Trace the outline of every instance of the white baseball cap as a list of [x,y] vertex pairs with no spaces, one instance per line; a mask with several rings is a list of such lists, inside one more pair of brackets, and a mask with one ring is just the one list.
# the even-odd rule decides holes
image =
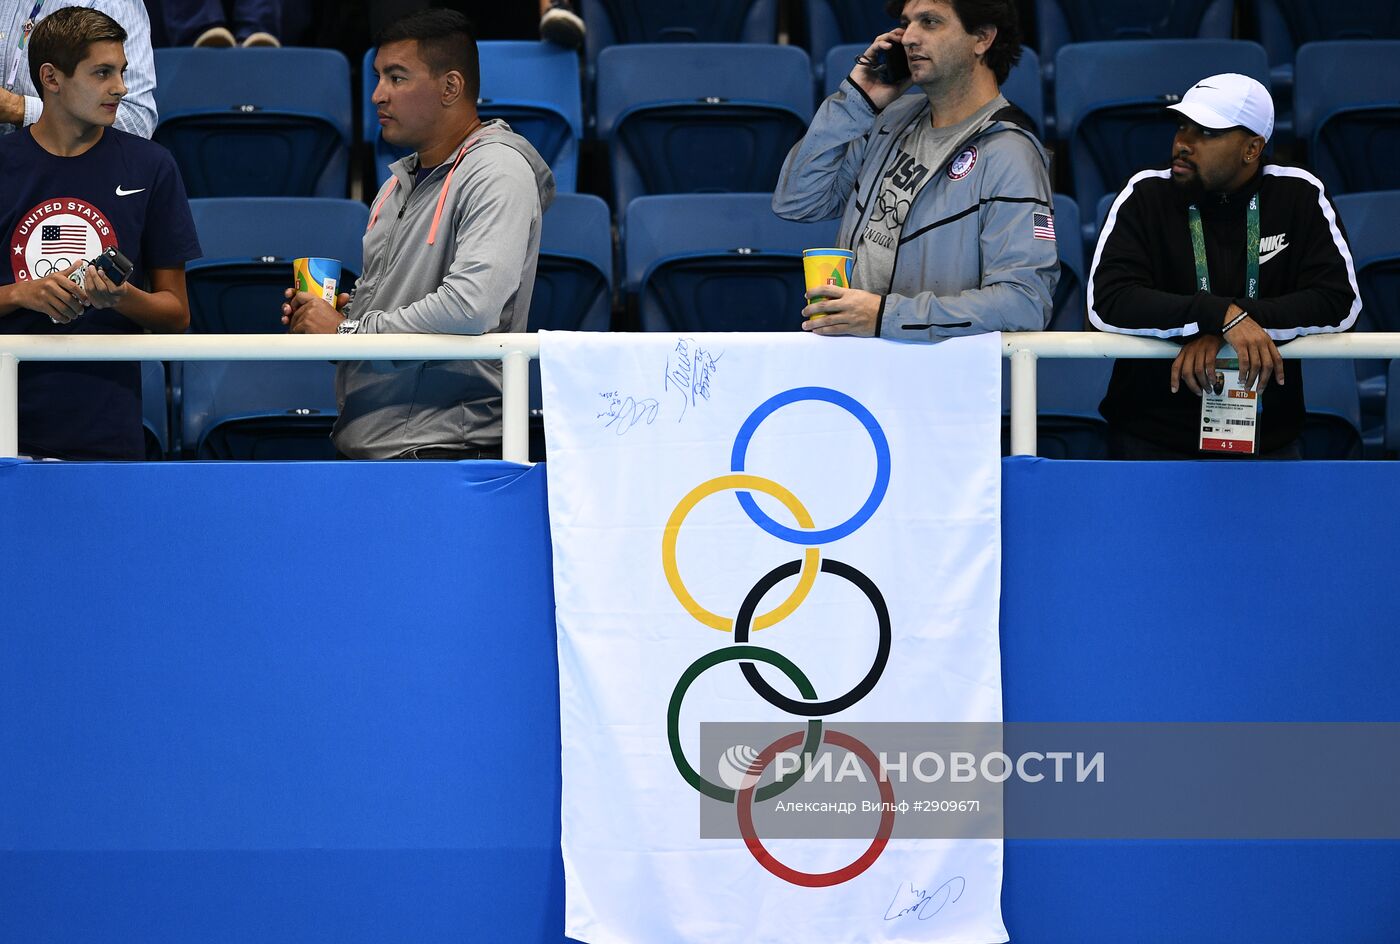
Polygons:
[[1233,73],[1212,75],[1199,81],[1188,90],[1180,103],[1168,107],[1205,129],[1225,129],[1241,126],[1268,140],[1271,136],[1274,124],[1274,107],[1270,94],[1262,84],[1249,76]]

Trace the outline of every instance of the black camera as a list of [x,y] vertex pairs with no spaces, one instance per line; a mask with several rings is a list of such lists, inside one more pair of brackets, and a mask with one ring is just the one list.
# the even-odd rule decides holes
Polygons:
[[[126,281],[134,267],[132,262],[116,248],[112,246],[87,264],[98,269],[115,285],[119,285]],[[82,267],[68,277],[81,288],[85,286],[86,267]]]

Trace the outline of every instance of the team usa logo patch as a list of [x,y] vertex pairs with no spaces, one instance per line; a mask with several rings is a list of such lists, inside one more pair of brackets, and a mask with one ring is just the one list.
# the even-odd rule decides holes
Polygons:
[[969,145],[952,160],[948,168],[948,177],[952,180],[961,180],[971,172],[977,162],[978,152],[975,146]]
[[79,260],[90,259],[118,245],[113,227],[102,212],[84,201],[73,198],[61,198],[47,201],[33,208],[22,216],[12,235],[10,257],[16,283],[41,279],[50,274],[64,270]]

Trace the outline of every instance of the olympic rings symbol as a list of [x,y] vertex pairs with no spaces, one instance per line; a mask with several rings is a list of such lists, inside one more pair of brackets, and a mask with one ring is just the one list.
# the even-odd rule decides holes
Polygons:
[[31,268],[36,279],[43,278],[50,274],[61,271],[72,265],[74,261],[66,257],[60,257],[53,260],[43,258],[37,259]]
[[[795,715],[813,717],[836,713],[848,708],[868,695],[880,678],[888,661],[891,645],[892,629],[887,605],[875,584],[857,569],[839,561],[828,559],[821,563],[821,571],[843,577],[865,593],[875,611],[879,626],[879,640],[876,658],[866,675],[852,690],[837,698],[822,702],[798,701],[776,691],[762,677],[752,663],[744,662],[740,670],[755,692],[772,705]],[[734,629],[734,643],[748,642],[748,628],[752,613],[766,592],[782,580],[797,572],[799,562],[793,561],[776,568],[760,579],[743,602]]]
[[856,514],[840,525],[820,531],[799,531],[780,525],[760,510],[749,494],[739,494],[739,503],[755,524],[774,536],[799,546],[829,543],[844,537],[861,527],[870,517],[882,501],[888,487],[891,465],[888,441],[874,416],[860,403],[847,395],[827,388],[804,387],[778,394],[761,404],[745,422],[736,437],[731,460],[731,471],[743,473],[748,445],[754,432],[762,421],[782,406],[804,400],[825,401],[846,409],[860,421],[871,437],[877,460],[877,471],[870,495]]
[[[672,592],[691,615],[704,625],[726,632],[733,631],[733,621],[707,609],[695,600],[680,578],[676,557],[676,547],[680,528],[690,511],[703,499],[725,489],[750,489],[760,491],[775,497],[791,511],[800,525],[807,528],[814,527],[813,520],[807,510],[789,490],[770,480],[751,475],[728,475],[718,477],[697,487],[684,497],[672,513],[663,534],[663,570]],[[819,551],[814,547],[804,552],[802,576],[792,594],[778,607],[754,620],[754,630],[763,629],[786,618],[802,603],[814,584],[820,561]]]
[[[845,710],[865,698],[878,683],[889,661],[893,631],[888,607],[876,584],[853,565],[821,556],[818,546],[847,536],[865,524],[882,503],[890,482],[891,456],[887,437],[872,413],[852,397],[827,387],[800,387],[775,395],[757,407],[741,426],[733,446],[730,474],[715,477],[687,492],[669,516],[662,539],[662,568],[670,589],[685,610],[702,625],[731,634],[733,645],[701,656],[683,672],[674,689],[667,710],[668,745],[679,774],[694,790],[711,799],[735,804],[741,836],[759,864],[780,879],[807,887],[824,887],[849,881],[868,869],[882,853],[894,828],[893,791],[870,748],[855,738],[824,726],[821,717]],[[777,797],[800,780],[823,742],[853,752],[877,778],[883,806],[876,837],[864,853],[844,868],[827,873],[804,873],[779,862],[763,845],[753,825],[753,804]],[[855,416],[869,434],[876,456],[876,477],[866,501],[847,521],[819,530],[810,512],[788,488],[745,470],[748,446],[761,423],[783,406],[802,401],[827,402]],[[743,677],[758,696],[784,712],[809,719],[804,730],[783,737],[761,751],[737,790],[715,783],[698,773],[685,756],[680,740],[680,713],[686,693],[702,673],[725,662],[738,662]],[[875,613],[879,635],[876,657],[870,669],[851,690],[835,698],[820,700],[810,680],[793,662],[777,652],[751,643],[750,634],[780,623],[802,606],[821,573],[845,579],[865,595]],[[733,618],[712,611],[697,601],[680,576],[676,553],[679,531],[693,509],[703,500],[725,490],[733,490],[744,513],[766,533],[804,549],[800,558],[775,567],[752,587]],[[801,767],[760,788],[757,782],[777,754],[801,745]],[[759,508],[751,493],[757,491],[776,499],[794,517],[796,528],[780,524]],[[794,699],[776,690],[760,675],[755,662],[765,663],[783,672],[802,696]],[[770,610],[758,612],[770,590],[794,575],[799,579],[790,594]]]
[[[849,750],[861,759],[878,783],[882,804],[882,814],[876,836],[865,852],[848,866],[826,873],[809,873],[794,869],[778,861],[764,846],[756,834],[752,819],[753,785],[778,752],[789,749],[798,743],[801,734],[788,735],[765,748],[754,763],[738,796],[737,813],[741,831],[747,847],[763,867],[775,875],[791,883],[807,887],[829,887],[855,878],[876,861],[889,841],[894,825],[894,792],[889,780],[881,775],[877,757],[864,743],[846,734],[829,730],[824,734],[825,740]],[[761,790],[758,799],[763,799]]]

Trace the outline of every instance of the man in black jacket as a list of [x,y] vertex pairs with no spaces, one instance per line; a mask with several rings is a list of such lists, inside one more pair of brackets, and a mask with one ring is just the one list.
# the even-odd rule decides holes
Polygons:
[[[1352,259],[1337,216],[1319,181],[1306,171],[1263,163],[1262,152],[1273,129],[1274,106],[1262,84],[1241,74],[1221,74],[1201,80],[1172,109],[1181,115],[1170,169],[1137,173],[1114,201],[1094,254],[1087,295],[1089,319],[1100,330],[1185,341],[1175,360],[1119,360],[1100,410],[1110,426],[1112,455],[1132,459],[1185,458],[1243,454],[1277,458],[1298,457],[1304,405],[1300,364],[1281,360],[1276,344],[1301,335],[1345,331],[1353,325],[1361,306]],[[1201,395],[1221,386],[1223,379],[1257,405],[1230,422],[1256,427],[1257,440],[1217,439],[1223,410],[1202,409]],[[1226,342],[1238,353],[1238,377],[1216,365],[1217,354]],[[1278,385],[1262,396],[1271,379]]]

